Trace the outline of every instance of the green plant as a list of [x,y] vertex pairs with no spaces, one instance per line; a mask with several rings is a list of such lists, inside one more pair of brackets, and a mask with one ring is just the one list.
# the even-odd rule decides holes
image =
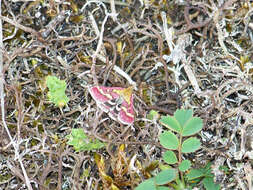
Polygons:
[[66,87],[66,82],[63,80],[61,80],[54,76],[47,76],[46,79],[46,84],[49,90],[47,94],[48,97],[50,101],[51,101],[57,106],[61,108],[68,104],[69,99],[66,95],[65,93]]
[[191,169],[189,173],[186,176],[187,180],[191,182],[193,187],[196,183],[202,182],[206,190],[218,190],[220,189],[220,185],[214,183],[214,176],[211,172],[211,163],[209,163],[203,168],[195,169]]
[[77,128],[79,129],[72,129],[71,134],[67,135],[66,137],[68,140],[67,144],[70,145],[72,145],[77,152],[82,151],[87,151],[99,149],[104,147],[105,145],[106,144],[99,141],[100,140],[94,139],[94,140],[87,137],[87,136],[84,132],[82,128]]
[[[201,119],[197,117],[193,117],[193,110],[177,110],[173,116],[162,116],[160,120],[161,124],[170,130],[165,131],[159,136],[160,144],[168,150],[163,153],[163,160],[168,165],[162,165],[160,168],[163,170],[154,177],[147,180],[140,184],[135,190],[144,190],[148,187],[149,190],[169,190],[169,186],[177,190],[186,188],[190,187],[188,183],[185,183],[185,179],[187,179],[184,174],[185,172],[190,170],[192,164],[190,160],[185,159],[185,160],[182,159],[184,154],[195,152],[196,150],[200,148],[201,144],[199,139],[195,137],[189,137],[196,134],[203,128],[203,123]],[[161,186],[165,184],[167,186]],[[172,166],[175,168],[177,169],[173,169]]]

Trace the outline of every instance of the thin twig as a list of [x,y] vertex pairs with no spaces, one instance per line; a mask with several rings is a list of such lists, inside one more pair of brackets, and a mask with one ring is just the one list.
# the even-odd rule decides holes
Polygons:
[[41,32],[41,36],[44,38],[47,38],[51,32],[59,23],[63,22],[66,17],[66,11],[64,10],[60,12],[53,20],[49,22]]
[[[4,96],[4,82],[3,63],[3,58],[2,51],[0,51],[0,93],[1,109],[2,119],[2,123],[13,146],[15,151],[15,157],[18,158],[19,163],[21,167],[28,190],[32,190],[33,189],[32,187],[26,171],[24,165],[23,165],[21,157],[19,153],[19,148],[18,144],[14,141],[7,126],[5,119],[5,108],[4,101],[5,103]],[[0,3],[0,43],[0,49],[3,50],[4,48],[3,44],[2,25],[2,20],[11,22],[11,20],[6,17],[1,16],[1,0]],[[15,23],[19,26],[23,26],[17,23]]]
[[38,38],[38,40],[42,41],[40,42],[44,42],[44,41],[39,32],[36,31],[31,28],[24,26],[15,21],[8,18],[4,16],[0,15],[0,19],[1,19],[6,22],[7,22],[12,25],[13,25],[18,28],[28,33],[30,33]]
[[115,5],[115,1],[114,0],[110,0],[111,11],[111,15],[114,22],[115,20],[115,23],[117,19],[117,15]]
[[134,86],[135,90],[137,90],[136,83],[136,82],[132,80],[130,76],[120,68],[118,66],[114,65],[113,70],[115,71],[126,79],[129,83],[130,84],[133,86]]

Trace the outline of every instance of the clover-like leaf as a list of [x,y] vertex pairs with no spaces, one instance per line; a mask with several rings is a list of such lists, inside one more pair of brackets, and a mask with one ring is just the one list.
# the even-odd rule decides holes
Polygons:
[[166,131],[164,132],[159,136],[160,144],[164,147],[168,149],[175,150],[177,149],[179,145],[179,141],[176,135],[170,131]]
[[205,176],[205,172],[204,169],[191,169],[190,171],[186,176],[188,180],[193,180],[198,178],[203,177]]
[[203,184],[206,190],[220,190],[220,185],[219,184],[215,184],[214,181],[213,177],[205,177],[203,180]]
[[176,132],[179,133],[182,131],[182,128],[180,124],[176,118],[168,115],[166,116],[162,116],[160,120],[161,124],[162,124],[169,129],[171,129],[171,130]]
[[174,116],[179,123],[180,123],[181,127],[184,127],[185,123],[191,118],[192,118],[193,114],[193,110],[189,109],[191,110],[178,109],[180,110],[177,110],[174,114]]
[[154,178],[149,178],[151,179],[146,180],[137,186],[138,187],[134,189],[137,190],[148,190],[146,189],[151,190],[156,190],[156,186],[155,183]]
[[163,160],[167,163],[170,164],[174,164],[178,162],[177,158],[174,152],[170,150],[167,150],[169,151],[164,152],[163,156]]
[[174,180],[175,179],[177,174],[175,169],[166,169],[168,170],[164,170],[159,173],[155,176],[155,184],[159,185],[163,185],[168,183]]
[[165,186],[158,186],[156,190],[171,190],[169,187]]
[[182,135],[185,136],[190,136],[199,132],[203,127],[203,122],[200,118],[196,117],[191,117],[193,118],[190,118],[183,128]]
[[179,170],[185,172],[183,171],[187,171],[191,166],[191,162],[188,160],[183,160],[179,165]]
[[183,142],[182,147],[182,152],[185,153],[195,152],[196,150],[200,148],[201,142],[200,144],[200,140],[195,137],[191,137],[187,139]]

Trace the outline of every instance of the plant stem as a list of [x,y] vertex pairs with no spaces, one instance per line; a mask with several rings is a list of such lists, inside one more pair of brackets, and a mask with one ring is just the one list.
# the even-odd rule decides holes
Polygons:
[[[179,164],[181,164],[182,160],[182,150],[181,152],[182,148],[182,141],[183,137],[180,133],[179,143],[178,154]],[[184,183],[184,181],[183,172],[179,170],[180,176],[181,181]]]

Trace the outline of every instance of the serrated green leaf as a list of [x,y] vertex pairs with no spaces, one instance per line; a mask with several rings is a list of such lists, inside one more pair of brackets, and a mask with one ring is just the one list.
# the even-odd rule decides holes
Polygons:
[[178,133],[180,133],[182,131],[182,127],[181,127],[179,122],[175,119],[177,118],[168,115],[166,116],[162,116],[160,120],[161,124],[168,128],[169,129],[170,129]]
[[179,141],[176,135],[170,131],[166,131],[164,132],[159,136],[160,144],[164,147],[168,149],[175,150],[177,149],[179,145]]
[[190,171],[186,176],[188,180],[192,180],[202,177],[204,177],[205,174],[204,169],[191,169]]
[[178,162],[177,158],[174,152],[169,150],[165,152],[164,151],[163,157],[163,159],[166,163],[170,164],[174,164]]
[[87,138],[87,136],[85,134],[83,129],[81,128],[75,128],[71,130],[71,134],[75,137],[78,138]]
[[155,184],[159,185],[163,185],[168,183],[172,181],[176,178],[176,171],[173,169],[167,169],[169,170],[164,170],[159,173],[155,176]]
[[137,190],[148,190],[146,189],[151,190],[156,190],[155,181],[154,183],[154,178],[149,178],[151,179],[146,180],[140,184],[134,189]]
[[183,171],[187,171],[191,166],[191,162],[188,160],[183,160],[179,165],[179,170],[185,172]]
[[66,106],[69,100],[65,93],[66,87],[67,86],[65,81],[63,80],[61,80],[54,76],[47,76],[46,79],[46,84],[49,90],[47,95],[50,101],[54,103],[56,106],[61,107]]
[[105,143],[103,143],[98,140],[93,140],[95,141],[89,141],[91,142],[86,144],[84,143],[79,147],[79,151],[88,151],[95,150],[105,147]]
[[50,91],[55,91],[64,90],[65,92],[66,88],[66,82],[63,80],[58,79],[56,76],[47,76],[46,79],[46,84]]
[[200,148],[201,142],[200,144],[200,140],[195,137],[192,137],[187,139],[183,142],[182,147],[182,152],[185,153],[195,152],[196,150]]
[[71,134],[67,135],[66,137],[68,140],[67,144],[73,146],[75,150],[75,151],[79,152],[80,151],[87,151],[99,149],[104,147],[105,145],[105,143],[103,143],[96,139],[95,140],[91,139],[88,138],[85,134],[82,128],[78,128],[80,129],[72,129]]
[[194,117],[188,120],[188,121],[183,128],[182,133],[183,136],[188,136],[198,133],[203,127],[203,122],[200,118],[196,117]]
[[188,110],[181,109],[177,110],[174,114],[174,116],[178,122],[179,122],[182,127],[184,126],[187,121],[191,118],[192,118],[193,114],[193,110],[191,109]]
[[206,179],[205,177],[203,181],[202,181],[204,186],[206,190],[220,190],[220,185],[219,184],[215,184],[213,180],[214,179],[210,177],[206,177]]
[[73,145],[80,146],[83,142],[84,141],[85,141],[87,137],[84,133],[83,129],[79,128],[80,129],[72,129],[71,134],[67,135],[66,137],[68,140],[67,144],[71,145],[75,146]]

